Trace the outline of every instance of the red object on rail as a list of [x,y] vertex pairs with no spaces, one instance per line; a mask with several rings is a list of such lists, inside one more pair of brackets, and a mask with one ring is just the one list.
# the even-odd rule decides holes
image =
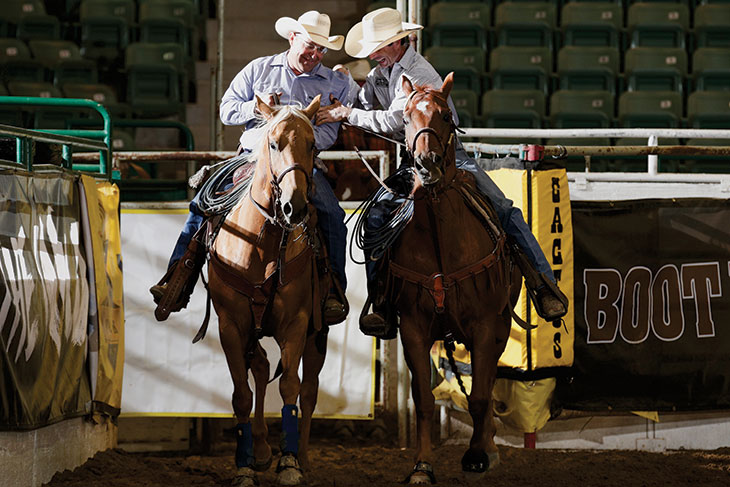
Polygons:
[[535,449],[536,447],[536,432],[532,432],[530,433],[524,433],[524,448],[529,449]]
[[525,145],[520,147],[520,160],[526,162],[539,162],[543,160],[544,152],[544,146],[540,145]]

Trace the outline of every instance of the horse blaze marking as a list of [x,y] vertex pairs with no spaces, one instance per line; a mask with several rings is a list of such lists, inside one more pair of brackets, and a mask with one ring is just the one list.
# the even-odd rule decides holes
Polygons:
[[685,306],[694,306],[696,334],[698,338],[715,337],[711,298],[721,298],[720,262],[685,263],[679,266],[672,264],[665,265],[654,273],[646,267],[636,265],[623,276],[615,269],[584,269],[584,316],[587,327],[587,344],[613,343],[619,332],[626,343],[635,344],[645,342],[651,333],[661,341],[673,341],[681,338],[685,328]]
[[429,105],[427,100],[426,102],[425,100],[418,103],[417,102],[416,109],[425,114],[428,114],[427,111]]

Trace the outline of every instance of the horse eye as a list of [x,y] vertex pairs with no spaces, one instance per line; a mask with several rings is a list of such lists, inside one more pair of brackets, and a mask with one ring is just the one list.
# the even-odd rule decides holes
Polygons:
[[449,113],[444,113],[443,115],[443,119],[445,122],[449,122],[451,118],[451,114]]
[[405,124],[403,125],[407,125],[409,124],[409,120],[408,118],[404,118],[403,123]]
[[276,151],[278,150],[277,142],[271,141],[269,145],[270,149]]

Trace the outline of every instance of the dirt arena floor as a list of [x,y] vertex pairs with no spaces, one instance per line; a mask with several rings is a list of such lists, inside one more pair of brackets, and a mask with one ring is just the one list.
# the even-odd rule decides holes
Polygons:
[[[622,487],[643,486],[671,487],[730,486],[730,448],[710,451],[672,451],[665,453],[654,453],[631,451],[565,451],[500,447],[501,464],[477,484],[469,484],[461,474],[460,460],[467,446],[447,444],[436,447],[434,469],[439,486],[483,485],[496,487],[539,486],[579,487],[614,486]],[[233,442],[219,441],[209,454],[194,454],[190,452],[130,453],[118,449],[101,452],[77,469],[56,474],[47,487],[143,487],[230,486],[235,473],[233,453],[235,446]],[[306,474],[309,487],[323,487],[398,486],[412,468],[413,449],[398,449],[396,440],[388,432],[389,428],[374,429],[358,425],[351,434],[337,435],[331,424],[316,424],[312,437],[313,467]],[[267,472],[259,474],[260,486],[276,486],[275,464]],[[275,450],[278,443],[278,432],[271,427],[270,443]]]

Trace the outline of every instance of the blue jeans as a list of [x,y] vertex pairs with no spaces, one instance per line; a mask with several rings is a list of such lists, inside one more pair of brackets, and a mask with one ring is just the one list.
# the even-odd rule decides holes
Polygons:
[[491,201],[506,233],[513,238],[526,255],[537,271],[545,274],[555,283],[555,279],[552,270],[539,244],[524,219],[520,209],[513,206],[513,202],[509,199],[505,195],[486,173],[477,165],[475,160],[469,156],[461,146],[456,149],[456,164],[458,169],[469,171],[475,176],[478,190]]
[[[311,201],[317,210],[319,226],[323,234],[329,255],[330,264],[341,285],[344,293],[347,283],[345,269],[345,265],[347,230],[344,223],[345,213],[341,207],[330,185],[320,170],[315,167],[313,176],[314,186],[314,193]],[[182,257],[195,233],[200,227],[205,217],[198,207],[199,196],[197,194],[190,203],[188,217],[176,243],[168,265],[168,269]]]
[[[459,147],[456,152],[456,164],[458,169],[468,171],[474,174],[478,189],[493,205],[505,232],[510,235],[524,252],[532,264],[538,272],[545,273],[554,283],[555,279],[552,270],[539,244],[527,225],[519,208],[513,206],[513,202],[507,198],[499,188],[466,152],[463,148]],[[385,193],[381,199],[372,208],[366,222],[366,232],[377,232],[386,222],[389,214],[403,202],[404,198],[389,193]],[[371,286],[375,281],[377,263],[366,256],[366,275]]]

